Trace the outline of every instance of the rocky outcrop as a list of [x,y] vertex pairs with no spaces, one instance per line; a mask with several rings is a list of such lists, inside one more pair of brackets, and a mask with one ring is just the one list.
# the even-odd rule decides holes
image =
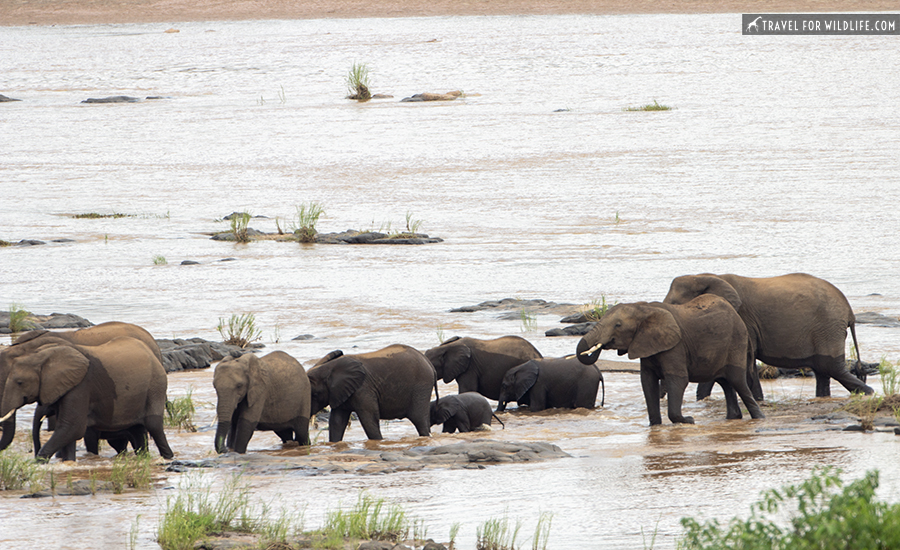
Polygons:
[[[228,231],[215,234],[211,237],[212,240],[223,241],[237,241],[236,237],[232,231]],[[252,228],[247,228],[247,233],[248,237],[253,238],[263,237],[268,235],[268,234],[257,230]]]
[[7,102],[13,102],[22,101],[19,99],[11,98],[4,95],[0,94],[0,103]]
[[900,319],[895,316],[889,316],[873,312],[864,312],[860,313],[855,313],[855,319],[857,324],[871,324],[879,327],[894,328],[900,328]]
[[569,325],[565,327],[556,328],[545,331],[545,336],[549,337],[564,336],[583,336],[590,332],[596,324],[596,322],[586,322],[582,323],[578,323]]
[[[77,315],[69,314],[52,313],[48,315],[29,314],[26,319],[28,326],[28,330],[51,330],[81,328],[93,326],[93,323]],[[9,311],[0,311],[0,333],[4,334],[8,334],[12,332],[9,327],[10,319],[10,315]]]
[[573,304],[550,302],[540,299],[523,300],[512,298],[507,298],[495,301],[486,301],[476,305],[453,308],[449,312],[476,312],[489,310],[502,312],[498,318],[514,320],[519,318],[523,310],[530,314],[570,314],[581,306]]
[[264,347],[262,344],[253,344],[248,348],[244,348],[219,342],[212,342],[199,338],[192,338],[188,339],[157,339],[163,358],[163,365],[167,373],[193,369],[202,369],[209,368],[213,362],[217,362],[228,356],[236,357]]
[[314,241],[319,244],[407,244],[411,245],[436,243],[443,242],[443,239],[430,237],[426,234],[416,233],[402,233],[389,235],[381,232],[367,231],[348,230],[338,233],[333,233],[317,234]]
[[141,100],[140,98],[128,96],[121,95],[119,96],[111,96],[103,98],[88,98],[80,103],[87,104],[110,103],[129,103],[140,102]]
[[443,94],[439,93],[426,92],[412,95],[401,100],[401,102],[417,102],[440,101],[449,101],[457,99],[463,95],[461,91],[457,90],[444,93]]

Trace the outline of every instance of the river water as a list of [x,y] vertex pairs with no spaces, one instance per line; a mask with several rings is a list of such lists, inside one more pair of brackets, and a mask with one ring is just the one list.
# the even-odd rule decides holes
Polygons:
[[[855,310],[899,316],[900,123],[896,41],[891,37],[741,37],[739,15],[628,15],[275,21],[2,28],[0,93],[24,101],[0,104],[0,240],[41,239],[46,246],[0,248],[0,306],[16,303],[36,313],[71,312],[98,323],[115,319],[143,325],[157,337],[219,337],[215,324],[234,313],[254,312],[267,350],[282,349],[306,363],[334,349],[370,351],[398,342],[425,349],[456,333],[483,338],[521,333],[548,357],[573,353],[576,338],[544,338],[560,315],[537,315],[535,327],[491,313],[449,313],[450,308],[509,297],[567,302],[659,300],[677,274],[705,272],[768,276],[800,271],[826,278],[845,292]],[[724,422],[719,402],[690,405],[698,426],[648,428],[637,376],[610,372],[606,408],[584,414],[510,415],[509,427],[491,438],[553,442],[574,457],[537,464],[492,466],[480,471],[439,469],[385,475],[253,476],[254,497],[305,510],[307,528],[317,527],[327,508],[354,503],[360,488],[401,503],[429,527],[429,536],[446,541],[451,524],[462,523],[457,542],[473,548],[477,524],[505,513],[523,522],[523,542],[542,512],[554,513],[548,548],[633,548],[674,548],[683,515],[725,519],[746,512],[761,490],[803,480],[817,463],[838,465],[854,480],[871,467],[880,467],[884,495],[900,491],[895,435],[840,433],[823,424],[777,420]],[[117,496],[19,500],[15,494],[0,499],[0,540],[5,548],[122,546],[136,524],[138,548],[153,548],[157,518],[182,475],[160,473],[157,491]],[[318,230],[403,228],[407,214],[444,243],[420,246],[332,246],[261,242],[239,245],[209,240],[209,233],[228,229],[222,217],[236,210],[261,215],[250,226],[268,233],[289,225],[298,205],[311,200],[325,206]],[[214,422],[212,372],[170,374],[170,395],[193,389],[202,428]],[[863,360],[900,359],[896,329],[858,326]],[[368,65],[372,90],[395,98],[361,103],[346,100],[345,75],[354,62]],[[170,435],[178,459],[210,456],[213,431]],[[768,383],[773,403],[810,400],[815,384],[803,380]],[[453,102],[399,103],[406,95],[459,89],[467,96]],[[422,444],[408,422],[387,422],[385,436],[401,445]],[[139,103],[88,105],[81,100],[114,95],[164,97]],[[256,435],[251,452],[278,452],[277,439]],[[675,109],[664,112],[624,111],[656,100]],[[59,471],[110,464],[109,452]],[[87,212],[128,214],[117,219],[74,219]],[[351,447],[365,445],[358,425],[347,434]]]

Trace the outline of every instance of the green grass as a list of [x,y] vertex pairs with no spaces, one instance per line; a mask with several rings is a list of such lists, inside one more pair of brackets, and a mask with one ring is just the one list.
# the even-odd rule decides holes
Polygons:
[[528,312],[523,308],[520,312],[520,318],[522,325],[522,332],[529,332],[537,330],[538,325],[536,315],[532,314]]
[[167,265],[167,261],[165,257],[161,255],[155,255],[152,260],[154,265]]
[[315,237],[317,233],[316,226],[320,217],[324,214],[324,207],[320,204],[316,202],[307,202],[296,207],[296,213],[295,218],[291,226],[293,232],[300,243],[310,243],[315,242]]
[[136,217],[135,215],[131,214],[118,213],[102,214],[94,212],[84,213],[75,214],[72,218],[79,219],[98,219],[111,218],[116,219],[128,217]]
[[235,241],[239,243],[246,243],[250,242],[250,238],[248,234],[249,223],[251,216],[249,213],[245,212],[244,213],[240,213],[231,217],[230,224],[231,231],[235,238]]
[[874,419],[885,397],[880,396],[857,394],[852,394],[849,402],[840,408],[859,417],[861,425],[863,429],[869,431],[874,428]]
[[39,485],[44,478],[45,470],[31,456],[18,454],[6,449],[0,453],[0,490],[18,490]]
[[125,488],[131,487],[140,490],[150,490],[152,478],[151,473],[151,468],[152,458],[148,452],[141,452],[134,454],[122,453],[114,458],[113,465],[110,476],[114,494],[121,494]]
[[900,548],[900,504],[890,504],[878,500],[875,493],[880,481],[877,469],[866,473],[864,477],[845,486],[839,476],[839,471],[831,467],[815,468],[810,478],[799,484],[766,491],[752,507],[748,519],[733,518],[724,526],[715,519],[702,523],[692,518],[681,518],[685,533],[679,544],[680,550],[709,549],[776,550],[834,550],[850,548],[881,549]]
[[552,524],[553,514],[545,512],[540,515],[537,523],[532,541],[532,550],[546,550],[549,539],[549,534]]
[[338,510],[330,512],[327,516],[324,528],[321,533],[323,539],[331,542],[348,538],[370,540],[381,540],[397,542],[404,539],[408,534],[410,529],[410,522],[407,518],[405,511],[398,505],[394,504],[386,505],[385,499],[377,499],[364,492],[359,495],[356,505],[349,511]]
[[255,321],[255,315],[251,313],[240,315],[232,314],[229,320],[219,318],[219,323],[216,327],[223,339],[224,343],[245,348],[253,342],[261,339],[261,329],[257,328]]
[[0,247],[5,247],[12,246],[13,243],[0,239]]
[[363,63],[353,63],[350,70],[347,75],[346,79],[346,83],[349,93],[348,99],[355,99],[362,102],[371,99],[371,93],[369,90],[369,71],[367,66]]
[[506,514],[503,518],[492,518],[479,525],[476,530],[476,550],[515,550],[516,540],[523,524],[518,519],[513,526]]
[[450,550],[454,550],[455,546],[455,541],[461,527],[461,522],[456,522],[451,525],[449,533],[449,546]]
[[27,319],[32,314],[20,305],[14,303],[9,305],[9,328],[12,333],[17,333],[33,329],[35,327],[34,323]]
[[600,300],[594,300],[582,306],[581,310],[587,320],[595,322],[600,320],[602,317],[608,310],[612,306],[608,303],[605,295],[601,295]]
[[197,430],[193,423],[193,420],[196,409],[192,397],[193,388],[189,387],[185,395],[171,399],[166,401],[166,412],[164,420],[166,426],[175,428],[191,432],[196,432]]
[[417,234],[421,228],[423,221],[419,219],[412,218],[412,213],[409,211],[407,211],[406,216],[406,231],[411,234]]
[[879,363],[878,368],[883,391],[885,397],[889,397],[900,393],[900,370],[897,365],[890,362],[884,356]]
[[652,104],[647,104],[640,106],[634,107],[630,106],[625,108],[624,110],[629,112],[646,111],[665,111],[672,110],[672,107],[660,104],[655,100],[654,100]]

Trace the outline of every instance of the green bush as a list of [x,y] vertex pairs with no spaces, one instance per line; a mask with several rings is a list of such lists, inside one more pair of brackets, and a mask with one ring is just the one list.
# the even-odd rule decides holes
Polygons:
[[41,482],[44,476],[44,471],[31,457],[14,453],[8,449],[0,452],[0,490],[19,490]]
[[246,212],[242,213],[239,213],[232,216],[230,222],[231,231],[234,236],[236,242],[241,243],[246,243],[250,242],[250,238],[248,232],[251,215]]
[[317,233],[316,225],[320,216],[324,213],[324,209],[322,205],[316,202],[308,202],[296,207],[296,216],[292,226],[293,232],[301,243],[310,243],[315,242],[315,237]]
[[[777,550],[844,550],[850,548],[873,550],[900,548],[900,504],[889,504],[876,499],[875,492],[879,482],[879,471],[870,471],[861,479],[844,486],[834,467],[816,468],[810,478],[798,485],[765,491],[761,499],[752,505],[750,518],[743,520],[734,518],[724,527],[716,519],[703,523],[691,518],[682,518],[681,522],[686,532],[679,545],[680,549]],[[785,517],[785,512],[789,513],[787,524],[774,518]],[[790,505],[791,510],[783,510]]]
[[369,73],[368,68],[365,64],[359,63],[354,63],[351,68],[347,76],[346,82],[349,93],[348,99],[355,99],[362,102],[371,99],[371,94],[369,90]]
[[32,314],[17,304],[10,304],[9,309],[9,328],[12,333],[16,333],[33,329],[35,325],[27,318]]
[[246,348],[251,343],[261,338],[261,329],[257,328],[255,322],[255,315],[251,313],[240,315],[232,314],[229,320],[219,319],[219,323],[216,328],[222,337],[225,343],[231,345],[236,345],[242,348]]

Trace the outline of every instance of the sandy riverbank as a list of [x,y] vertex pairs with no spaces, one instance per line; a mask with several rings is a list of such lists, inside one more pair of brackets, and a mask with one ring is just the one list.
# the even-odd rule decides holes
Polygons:
[[0,0],[0,25],[31,25],[127,23],[204,21],[224,20],[404,17],[462,15],[591,14],[710,13],[763,13],[896,11],[896,0],[850,0],[837,6],[830,0],[763,0],[751,2],[731,0],[628,0],[385,0],[376,2],[372,0],[43,0]]

